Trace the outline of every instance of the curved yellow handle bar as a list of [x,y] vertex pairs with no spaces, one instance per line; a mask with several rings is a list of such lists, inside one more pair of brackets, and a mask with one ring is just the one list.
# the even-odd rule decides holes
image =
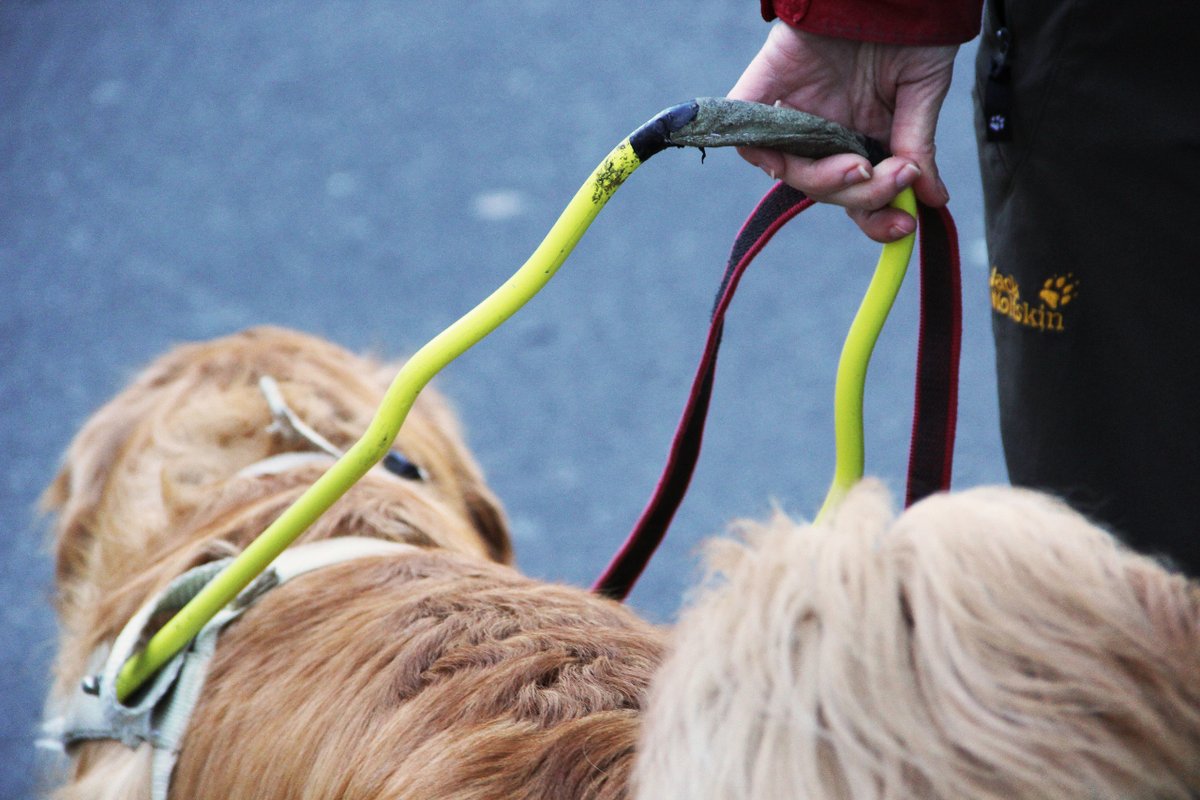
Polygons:
[[[836,458],[834,478],[816,520],[820,521],[835,508],[847,491],[862,478],[864,473],[863,402],[867,369],[873,349],[903,281],[914,245],[914,232],[900,240],[884,245],[871,281],[850,328],[841,353],[835,384],[834,405],[834,419]],[[892,206],[903,210],[916,217],[917,212],[915,195],[911,189],[906,189],[893,201]]]
[[[664,126],[662,114],[616,146],[577,192],[527,262],[495,292],[415,353],[398,373],[363,437],[347,452],[207,586],[150,638],[145,647],[124,664],[116,683],[117,698],[122,702],[188,644],[211,618],[267,568],[274,559],[387,453],[417,396],[436,373],[516,313],[551,279],[612,195],[641,164],[664,146],[674,145],[671,134],[696,128],[695,103],[663,112],[674,115]],[[869,339],[864,349],[861,342],[852,349],[848,342],[839,371],[837,403],[848,403],[858,411],[837,422],[838,469],[827,506],[862,474],[861,385],[870,353],[904,271],[912,244],[909,236],[907,248],[888,244],[880,261],[880,271],[887,262],[891,295],[883,300],[886,288],[875,289],[879,278],[873,280],[854,327],[866,316],[880,315],[876,324],[860,323],[869,331],[851,334],[852,340]],[[721,131],[712,135],[725,138],[712,144],[738,144]],[[701,101],[703,112],[727,101]],[[857,453],[843,458],[842,451],[857,448]],[[843,390],[842,371],[847,371],[847,388]],[[856,358],[864,361],[856,367],[849,364]],[[902,261],[898,276],[894,265]]]
[[641,163],[627,139],[614,148],[575,195],[532,255],[500,288],[415,353],[399,371],[369,427],[357,443],[290,506],[225,569],[169,621],[122,667],[116,686],[118,699],[123,701],[192,640],[209,620],[257,577],[290,544],[388,452],[417,395],[440,370],[512,316],[551,279],[613,193]]

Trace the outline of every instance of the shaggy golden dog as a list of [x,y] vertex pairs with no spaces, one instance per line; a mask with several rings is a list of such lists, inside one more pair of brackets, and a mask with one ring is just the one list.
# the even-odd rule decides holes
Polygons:
[[[395,475],[376,467],[302,536],[301,542],[350,535],[405,542],[415,547],[317,570],[271,590],[222,633],[175,765],[170,790],[172,798],[613,798],[626,796],[641,703],[662,652],[661,633],[617,604],[571,588],[541,584],[514,573],[504,517],[442,401],[426,390],[412,409],[395,445],[414,466]],[[339,449],[352,445],[372,417],[395,370],[300,333],[261,327],[217,341],[180,347],[157,361],[88,422],[72,444],[45,501],[54,514],[61,643],[50,707],[70,695],[91,672],[90,654],[109,643],[142,605],[184,571],[242,549],[334,461],[331,456],[272,457],[313,448],[274,418],[258,382],[273,378],[294,415]],[[132,748],[116,741],[86,741],[70,747],[71,774],[57,798],[149,798],[151,745]]]
[[[1128,550],[1065,506],[1035,493],[995,488],[934,497],[894,518],[882,488],[869,481],[855,489],[827,522],[807,527],[780,517],[710,546],[711,581],[681,620],[665,663],[663,635],[618,605],[576,589],[541,584],[514,573],[504,519],[442,400],[427,391],[419,398],[396,443],[409,465],[371,471],[306,533],[302,542],[356,535],[404,543],[400,551],[318,569],[268,591],[222,633],[171,773],[171,798],[619,798],[636,791],[640,798],[878,798],[882,800],[1194,798],[1200,794],[1200,591],[1196,584]],[[110,643],[144,603],[186,570],[241,550],[333,462],[292,424],[283,424],[260,381],[273,378],[292,413],[337,449],[349,446],[366,427],[395,369],[300,334],[264,327],[213,342],[182,347],[159,360],[92,418],[76,438],[46,499],[55,513],[61,643],[52,707],[96,669],[92,653]],[[58,798],[149,798],[155,759],[151,746],[100,740],[71,745],[72,771]]]
[[870,481],[856,488],[828,523],[804,527],[779,516],[768,525],[745,525],[742,542],[716,542],[710,550],[711,583],[684,615],[674,634],[674,646],[651,691],[635,777],[640,798],[775,798],[927,800],[1030,800],[1181,800],[1200,797],[1200,586],[1123,547],[1063,504],[1036,493],[1010,489],[983,489],[925,499],[894,520],[884,491]]

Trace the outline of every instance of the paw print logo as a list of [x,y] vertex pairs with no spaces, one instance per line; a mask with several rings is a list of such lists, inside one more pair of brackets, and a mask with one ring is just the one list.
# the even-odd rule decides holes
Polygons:
[[1052,276],[1045,281],[1041,290],[1039,296],[1051,310],[1056,310],[1070,303],[1075,297],[1078,284],[1072,273],[1065,276]]
[[998,132],[1004,129],[1007,124],[1007,120],[1006,116],[999,114],[990,116],[988,124],[990,129],[994,132]]

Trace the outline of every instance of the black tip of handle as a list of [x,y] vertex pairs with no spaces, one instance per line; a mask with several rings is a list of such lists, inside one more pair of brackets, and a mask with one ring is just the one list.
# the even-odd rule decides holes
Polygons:
[[672,134],[694,120],[699,110],[699,104],[694,100],[665,109],[640,127],[629,136],[630,144],[637,156],[642,162],[671,145],[670,139]]

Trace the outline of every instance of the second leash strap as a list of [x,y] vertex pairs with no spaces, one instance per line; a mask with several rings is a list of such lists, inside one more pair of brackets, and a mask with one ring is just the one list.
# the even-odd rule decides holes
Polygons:
[[778,183],[760,202],[743,225],[735,239],[715,301],[705,348],[695,374],[687,402],[670,447],[666,465],[652,496],[622,546],[593,585],[593,591],[618,600],[626,597],[664,537],[687,490],[698,459],[713,385],[725,314],[744,272],[754,258],[786,223],[815,202],[787,184]]
[[[948,210],[918,206],[921,267],[920,290],[920,332],[906,505],[950,486],[957,404],[958,365],[961,337],[961,293],[956,230]],[[792,187],[779,183],[764,196],[742,227],[735,239],[713,310],[708,337],[686,405],[669,450],[666,465],[654,493],[624,543],[592,587],[593,591],[620,600],[626,597],[661,542],[685,494],[699,456],[726,312],[745,269],[781,227],[815,202]]]

